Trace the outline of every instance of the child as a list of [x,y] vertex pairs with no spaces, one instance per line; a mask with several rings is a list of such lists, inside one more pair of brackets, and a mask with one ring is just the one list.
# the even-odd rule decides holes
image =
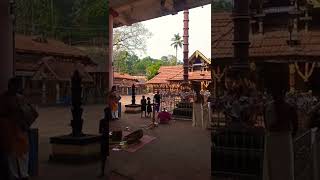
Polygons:
[[150,97],[148,97],[147,100],[148,101],[147,105],[147,109],[148,117],[151,117],[152,108],[151,101]]
[[145,113],[145,117],[146,117],[146,113],[147,99],[146,101],[145,96],[142,96],[141,103],[141,119],[143,115],[143,111]]

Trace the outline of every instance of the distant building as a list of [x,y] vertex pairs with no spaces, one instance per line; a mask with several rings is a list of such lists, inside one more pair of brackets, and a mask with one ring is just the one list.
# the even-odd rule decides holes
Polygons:
[[[161,66],[159,70],[157,75],[146,83],[149,89],[151,89],[155,92],[156,91],[179,91],[181,83],[183,83],[183,65],[178,65],[176,66]],[[189,57],[189,76],[188,78],[190,82],[194,81],[201,82],[203,90],[206,90],[211,82],[211,73],[210,68],[211,60],[204,56],[201,52],[197,50]]]
[[[120,93],[120,94],[125,95],[131,95],[132,93],[132,85],[134,84],[136,89],[135,93],[138,94],[144,94],[145,92],[145,83],[140,81],[139,80],[137,77],[124,73],[120,73],[114,72],[114,85]],[[140,78],[141,80],[141,77]]]
[[88,88],[92,87],[94,81],[90,75],[86,72],[86,67],[91,66],[96,66],[96,64],[85,54],[77,48],[67,45],[62,42],[51,39],[46,39],[39,37],[35,37],[19,35],[16,35],[15,43],[16,75],[20,80],[22,89],[24,89],[24,94],[29,98],[31,102],[38,104],[53,104],[62,103],[70,98],[71,77],[74,71],[78,70],[82,76],[84,84],[84,97],[86,98]]

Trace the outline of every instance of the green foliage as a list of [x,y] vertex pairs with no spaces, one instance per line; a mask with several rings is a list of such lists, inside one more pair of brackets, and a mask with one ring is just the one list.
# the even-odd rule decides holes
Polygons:
[[147,79],[149,80],[151,79],[158,74],[158,71],[162,64],[160,61],[155,62],[157,63],[151,64],[151,65],[147,67]]
[[215,11],[232,11],[233,5],[231,0],[216,0],[218,1],[214,1],[212,5],[212,10]]
[[162,56],[161,59],[155,59],[148,56],[141,59],[136,55],[132,53],[130,53],[126,51],[121,51],[114,55],[114,63],[115,71],[123,73],[127,73],[131,75],[146,75],[148,79],[150,79],[157,75],[158,71],[161,66],[166,66],[175,65],[176,61],[176,57],[171,55],[167,56]]
[[16,32],[28,35],[43,35],[55,38],[67,42],[89,42],[94,38],[98,37],[104,39],[103,43],[106,44],[108,24],[108,1],[94,0],[20,0],[16,2]]

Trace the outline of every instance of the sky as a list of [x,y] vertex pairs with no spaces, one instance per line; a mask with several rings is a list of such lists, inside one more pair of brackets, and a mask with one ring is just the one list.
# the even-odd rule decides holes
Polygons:
[[[153,58],[160,59],[162,56],[175,55],[176,53],[175,49],[171,45],[171,39],[173,38],[174,34],[179,33],[182,38],[183,34],[183,11],[175,15],[170,15],[146,21],[142,22],[145,26],[153,35],[150,39],[147,40],[147,52],[142,54],[136,53],[141,57],[149,56]],[[206,57],[210,58],[211,54],[211,5],[206,5],[206,6],[195,8],[189,10],[189,56],[191,56],[194,51],[198,50],[203,53]],[[183,50],[181,47],[178,51],[178,60],[182,62],[183,56]]]

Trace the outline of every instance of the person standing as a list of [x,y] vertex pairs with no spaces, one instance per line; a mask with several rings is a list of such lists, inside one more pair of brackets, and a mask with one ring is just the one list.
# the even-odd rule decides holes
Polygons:
[[118,119],[118,114],[119,106],[118,108],[119,102],[121,98],[117,93],[116,90],[116,86],[113,86],[108,96],[109,99],[111,104],[112,119],[114,120],[118,120],[119,118]]
[[13,78],[9,80],[8,86],[8,90],[4,93],[0,95],[0,109],[1,131],[1,144],[2,148],[5,144],[5,150],[4,152],[7,157],[7,166],[3,168],[9,168],[9,174],[12,178],[25,180],[29,178],[28,171],[28,152],[29,148],[28,135],[29,128],[39,115],[34,108],[30,105],[22,95],[18,94],[19,90],[19,82],[17,78]]
[[109,153],[109,123],[112,118],[111,109],[109,104],[107,102],[107,105],[105,109],[104,110],[104,118],[100,120],[99,127],[99,132],[101,135],[100,147],[101,147],[100,151],[101,157],[101,175],[100,173],[99,177],[104,177],[105,175],[105,167]]
[[160,111],[161,97],[159,93],[159,91],[156,91],[158,92],[154,95],[155,105],[155,111],[158,112]]
[[147,106],[147,99],[146,101],[145,96],[142,96],[141,103],[141,119],[143,117],[143,113],[145,113],[145,118],[146,116],[146,112],[147,114],[146,110]]
[[203,97],[200,93],[200,91],[196,91],[194,98],[193,109],[192,126],[197,127],[203,127],[203,104],[204,102]]
[[152,109],[151,100],[149,96],[147,99],[147,109],[148,117],[151,117]]
[[[266,130],[265,137],[264,157],[263,176],[263,180],[284,180],[282,179],[290,180],[294,180],[294,168],[293,137],[296,135],[298,127],[298,117],[296,108],[291,105],[285,101],[286,84],[287,80],[284,75],[280,74],[276,71],[277,72],[270,72],[270,74],[267,74],[267,86],[270,90],[273,100],[266,104],[264,115],[265,125]],[[276,74],[278,78],[271,78]]]

